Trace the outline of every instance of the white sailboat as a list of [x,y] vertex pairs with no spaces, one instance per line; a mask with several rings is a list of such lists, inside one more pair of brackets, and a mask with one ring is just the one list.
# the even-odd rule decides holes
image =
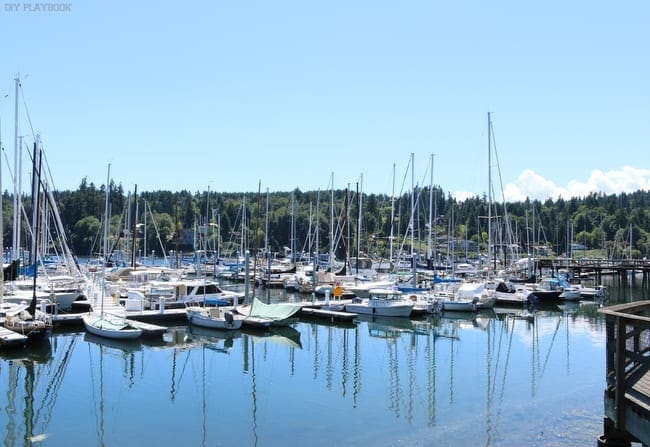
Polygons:
[[189,324],[212,329],[232,330],[236,330],[241,328],[244,318],[243,316],[217,306],[211,307],[207,307],[196,304],[191,304],[186,307],[186,313]]
[[[89,333],[99,336],[116,339],[132,339],[139,338],[142,334],[142,329],[132,326],[126,319],[124,315],[118,315],[105,313],[105,276],[106,262],[104,262],[104,274],[102,279],[100,312],[92,311],[83,316],[84,326]],[[108,225],[110,174],[110,166],[109,164],[106,186],[106,195],[104,219],[104,242],[103,249],[105,258],[108,252]]]
[[190,301],[186,303],[186,314],[189,324],[212,329],[231,330],[236,330],[241,328],[244,317],[237,312],[237,299],[233,299],[233,311],[216,306],[206,306],[205,300],[201,303],[194,301]]
[[[13,309],[5,309],[6,319],[4,324],[5,328],[25,336],[30,340],[42,339],[48,336],[52,330],[52,317],[43,310],[37,308],[37,273],[35,270],[31,291],[31,298],[28,306],[25,300]],[[40,138],[37,134],[34,150],[33,171],[33,200],[35,212],[34,215],[34,228],[35,234],[38,234],[40,219],[39,210],[41,160],[40,143]],[[36,237],[34,237],[34,245],[36,245]],[[0,222],[3,216],[0,212]],[[4,290],[4,283],[0,285]],[[1,277],[5,273],[0,273]],[[46,302],[41,301],[42,305]],[[4,301],[0,298],[0,302]],[[2,234],[0,227],[0,234]]]

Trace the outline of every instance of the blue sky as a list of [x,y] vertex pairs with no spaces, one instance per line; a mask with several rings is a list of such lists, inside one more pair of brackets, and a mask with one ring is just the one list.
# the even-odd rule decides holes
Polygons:
[[[336,189],[362,182],[364,192],[392,193],[394,171],[396,194],[410,186],[409,159],[414,154],[416,183],[429,186],[429,155],[434,154],[434,183],[458,197],[488,192],[487,113],[491,111],[498,159],[493,155],[492,176],[500,199],[502,183],[507,199],[583,196],[594,190],[609,193],[650,189],[650,26],[650,4],[646,1],[449,2],[431,1],[165,1],[147,2],[69,0],[66,12],[29,11],[38,3],[2,3],[0,14],[0,78],[2,143],[8,160],[14,161],[14,78],[21,73],[20,132],[30,144],[34,140],[25,110],[29,111],[34,132],[40,133],[56,189],[76,189],[84,178],[98,185],[105,183],[107,165],[111,163],[112,178],[127,190],[230,191],[276,191],[329,189],[332,173]],[[11,189],[3,163],[3,187]]]

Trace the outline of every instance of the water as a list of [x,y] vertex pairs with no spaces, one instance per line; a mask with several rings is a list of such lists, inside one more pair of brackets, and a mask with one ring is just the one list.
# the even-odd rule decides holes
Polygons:
[[[459,314],[413,321],[406,319],[364,320],[345,326],[302,321],[292,327],[266,332],[238,331],[231,334],[176,326],[161,341],[125,343],[98,339],[82,332],[56,332],[48,344],[30,351],[0,352],[0,431],[4,446],[40,445],[45,446],[103,445],[138,446],[284,446],[288,445],[333,446],[365,445],[382,446],[568,446],[593,446],[602,429],[605,358],[604,319],[592,301],[540,310],[531,315],[511,310],[467,316]],[[647,298],[647,289],[638,284],[627,287],[610,284],[610,303]]]

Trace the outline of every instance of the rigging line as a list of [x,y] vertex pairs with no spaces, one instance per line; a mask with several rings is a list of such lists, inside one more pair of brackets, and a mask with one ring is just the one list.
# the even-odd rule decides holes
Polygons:
[[496,421],[498,427],[498,425],[503,407],[503,401],[504,397],[507,374],[509,370],[510,361],[510,357],[515,327],[515,322],[513,320],[508,339],[508,344],[506,354],[506,359],[503,371],[503,373],[500,393],[499,396],[499,408],[497,414]]
[[67,369],[72,355],[73,349],[77,342],[78,337],[73,337],[64,353],[59,365],[54,372],[54,376],[50,381],[44,392],[44,396],[42,400],[42,404],[37,411],[36,419],[38,420],[41,410],[43,410],[45,414],[43,422],[43,432],[48,427],[54,412],[55,401],[64,379],[64,373]]
[[490,132],[492,140],[492,145],[493,147],[497,165],[497,170],[499,179],[499,183],[501,190],[501,194],[504,211],[504,215],[506,222],[506,230],[510,239],[513,240],[513,236],[511,232],[509,221],[509,215],[507,210],[506,201],[504,193],[503,182],[498,153],[496,143],[494,132],[491,120],[490,123]]
[[32,136],[34,140],[36,139],[35,134],[32,123],[31,117],[29,111],[27,107],[27,104],[25,100],[24,93],[22,87],[22,83],[19,83],[19,87],[25,110],[28,120],[32,134]]
[[159,230],[154,216],[150,206],[149,202],[145,202],[147,210],[145,210],[145,212],[148,210],[151,216],[154,228],[156,232],[157,239],[161,247],[165,263],[167,263],[167,256],[166,251],[161,239]]
[[551,353],[552,348],[562,321],[562,317],[560,315],[548,349],[546,355],[540,374],[540,380],[543,376]]

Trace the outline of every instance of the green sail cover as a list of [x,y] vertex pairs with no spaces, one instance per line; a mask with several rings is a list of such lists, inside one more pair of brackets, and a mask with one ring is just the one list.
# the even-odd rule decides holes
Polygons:
[[300,304],[284,303],[266,304],[254,297],[250,310],[249,316],[268,319],[276,321],[283,320],[289,318],[298,312],[302,307]]

